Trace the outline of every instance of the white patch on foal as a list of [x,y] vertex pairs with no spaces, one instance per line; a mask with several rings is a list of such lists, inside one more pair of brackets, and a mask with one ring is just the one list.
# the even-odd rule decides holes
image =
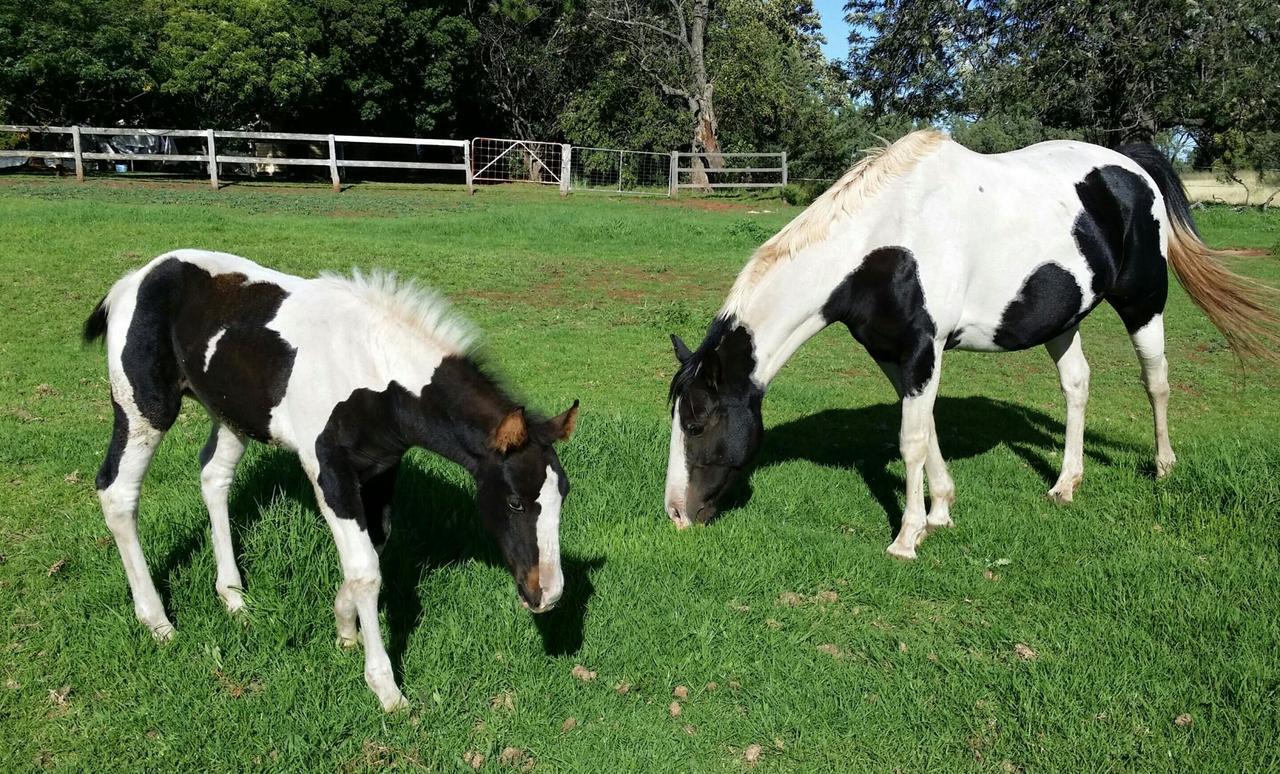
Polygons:
[[560,517],[563,498],[560,491],[559,477],[549,464],[543,485],[537,498],[540,510],[536,526],[536,534],[539,553],[539,574],[541,590],[541,610],[547,610],[558,601],[563,591],[564,581],[560,559],[559,532]]
[[209,339],[206,349],[204,360],[204,370],[208,371],[212,358],[221,339],[229,329],[223,327]]

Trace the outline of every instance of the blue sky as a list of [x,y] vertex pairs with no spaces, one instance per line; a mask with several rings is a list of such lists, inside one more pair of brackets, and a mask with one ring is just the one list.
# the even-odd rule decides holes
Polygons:
[[814,6],[821,16],[823,33],[828,40],[822,49],[829,58],[845,59],[848,55],[848,46],[847,39],[849,27],[844,20],[844,12],[843,7],[845,0],[814,0]]

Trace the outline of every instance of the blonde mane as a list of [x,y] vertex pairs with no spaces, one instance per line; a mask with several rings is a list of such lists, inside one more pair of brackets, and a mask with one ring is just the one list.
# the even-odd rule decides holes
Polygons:
[[806,209],[756,250],[737,278],[724,307],[729,313],[737,309],[751,289],[770,268],[781,261],[788,260],[802,249],[826,238],[832,225],[851,215],[892,181],[911,169],[947,138],[943,133],[933,130],[921,130],[910,133],[893,143],[872,149]]
[[411,280],[401,280],[392,272],[375,270],[367,275],[354,268],[350,277],[329,273],[321,273],[319,280],[328,284],[331,288],[349,293],[362,305],[382,315],[387,321],[423,335],[452,353],[461,355],[469,352],[478,344],[479,336],[470,323],[455,312],[445,298],[433,290],[419,285]]

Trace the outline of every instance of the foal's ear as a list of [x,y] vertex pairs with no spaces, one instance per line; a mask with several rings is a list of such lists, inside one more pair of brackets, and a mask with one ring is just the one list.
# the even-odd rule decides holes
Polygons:
[[722,364],[720,355],[718,349],[712,349],[702,361],[699,372],[703,377],[709,389],[714,392],[718,389],[720,379],[722,370]]
[[670,334],[671,339],[677,359],[682,363],[687,362],[693,356],[692,352],[682,340],[675,334]]
[[523,445],[527,440],[528,434],[524,411],[524,407],[517,407],[504,418],[493,432],[490,439],[490,447],[500,453],[507,453]]
[[568,440],[574,431],[578,415],[579,401],[575,399],[571,407],[560,415],[547,421],[547,426],[550,430],[550,436],[553,442]]

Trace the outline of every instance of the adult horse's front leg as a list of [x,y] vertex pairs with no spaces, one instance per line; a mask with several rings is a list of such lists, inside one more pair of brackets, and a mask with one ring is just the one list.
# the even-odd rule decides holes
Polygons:
[[1050,498],[1060,503],[1072,502],[1074,491],[1083,477],[1083,440],[1085,413],[1088,397],[1090,370],[1084,355],[1077,326],[1045,344],[1046,349],[1057,365],[1061,386],[1066,402],[1065,444],[1060,476],[1049,493]]
[[[955,526],[950,514],[950,508],[955,500],[955,487],[940,448],[934,415],[930,411],[929,420],[929,446],[925,464],[930,500],[930,504],[926,519],[926,531],[931,532],[938,528]],[[901,376],[901,370],[897,364],[889,361],[875,361],[893,385],[900,400],[904,397]]]
[[898,534],[886,550],[890,555],[902,559],[916,559],[916,548],[927,535],[928,525],[925,507],[924,481],[933,424],[932,415],[940,379],[941,347],[931,342],[930,352],[917,358],[917,371],[923,371],[918,364],[931,362],[931,367],[926,376],[922,373],[916,375],[925,379],[921,385],[912,389],[909,368],[904,370],[903,386],[908,388],[902,402],[902,422],[900,430],[900,449],[905,467],[906,501]]
[[358,618],[365,654],[365,679],[387,713],[409,706],[395,682],[392,667],[382,639],[377,607],[381,581],[379,555],[367,530],[359,525],[363,514],[359,482],[355,472],[341,461],[340,455],[327,455],[330,459],[304,465],[312,479],[318,505],[333,534],[338,551],[344,580],[336,595],[334,607],[340,647],[352,647],[356,641],[356,622]]

